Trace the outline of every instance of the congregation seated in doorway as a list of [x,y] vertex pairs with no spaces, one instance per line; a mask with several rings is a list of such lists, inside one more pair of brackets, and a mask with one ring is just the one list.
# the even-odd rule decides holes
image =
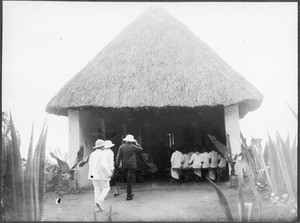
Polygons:
[[226,159],[220,155],[217,151],[212,148],[207,146],[203,147],[199,146],[194,148],[194,151],[189,151],[188,149],[181,147],[175,148],[173,152],[171,158],[171,177],[172,177],[171,181],[173,182],[206,181],[206,176],[213,181],[220,181],[220,177],[223,173],[226,167]]

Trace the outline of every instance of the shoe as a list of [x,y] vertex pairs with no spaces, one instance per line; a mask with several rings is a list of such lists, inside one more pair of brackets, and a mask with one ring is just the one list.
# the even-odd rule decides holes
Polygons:
[[117,193],[114,194],[115,197],[121,195],[121,192],[119,192]]
[[105,210],[100,204],[96,203],[96,208],[97,206],[98,211],[104,211]]
[[133,200],[134,194],[132,192],[132,194],[126,197],[126,200]]
[[98,210],[100,209],[96,206],[95,208],[94,206],[94,212],[100,212],[102,210]]

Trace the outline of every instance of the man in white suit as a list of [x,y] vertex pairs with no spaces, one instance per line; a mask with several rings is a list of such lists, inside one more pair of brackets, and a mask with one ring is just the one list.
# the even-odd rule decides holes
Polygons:
[[96,150],[91,153],[91,154],[89,158],[89,166],[88,179],[92,180],[94,188],[94,192],[95,210],[98,211],[102,211],[104,210],[103,205],[104,200],[108,193],[110,189],[110,187],[109,182],[113,172],[113,156],[108,156],[106,152],[105,153],[104,141],[100,139],[98,139],[95,143],[94,149]]

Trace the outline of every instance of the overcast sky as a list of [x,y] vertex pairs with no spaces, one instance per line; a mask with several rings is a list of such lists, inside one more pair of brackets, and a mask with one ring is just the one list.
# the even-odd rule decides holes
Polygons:
[[193,32],[211,47],[215,52],[259,90],[264,96],[264,101],[260,108],[253,112],[248,113],[240,122],[243,134],[250,140],[252,136],[265,139],[268,131],[273,137],[276,130],[285,137],[289,131],[293,140],[297,130],[297,122],[286,105],[285,101],[297,112],[298,103],[297,90],[298,85],[297,46],[298,37],[297,30],[297,3],[221,3],[217,2],[205,3],[149,3],[137,2],[133,3],[73,2],[3,2],[2,104],[3,110],[10,110],[12,114],[16,127],[21,136],[21,156],[26,157],[29,141],[32,121],[35,121],[36,138],[46,117],[48,121],[49,129],[47,143],[48,150],[59,148],[67,152],[68,146],[68,122],[67,117],[60,117],[53,115],[46,115],[45,108],[47,104],[60,88],[80,70],[107,44],[141,13],[145,9],[152,5],[160,5],[182,22]]

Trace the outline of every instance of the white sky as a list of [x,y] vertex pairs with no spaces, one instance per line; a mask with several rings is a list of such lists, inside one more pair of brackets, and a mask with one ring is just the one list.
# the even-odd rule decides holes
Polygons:
[[248,113],[240,122],[242,133],[250,140],[252,136],[266,139],[268,131],[273,137],[276,129],[285,139],[289,131],[292,141],[297,133],[297,121],[283,101],[286,101],[298,114],[298,101],[297,92],[298,88],[297,45],[298,38],[297,3],[221,3],[217,2],[205,3],[150,3],[136,2],[132,3],[96,2],[29,2],[3,2],[2,104],[3,110],[10,110],[17,129],[20,133],[22,142],[21,147],[21,155],[26,158],[28,147],[32,122],[35,121],[36,140],[46,117],[48,121],[49,129],[47,143],[48,150],[60,148],[66,152],[68,148],[68,122],[67,117],[60,117],[53,115],[46,115],[45,108],[50,99],[59,91],[61,87],[89,62],[94,56],[145,9],[152,5],[160,5],[182,22],[211,47],[222,58],[258,89],[265,96],[264,101],[260,108],[253,112]]

